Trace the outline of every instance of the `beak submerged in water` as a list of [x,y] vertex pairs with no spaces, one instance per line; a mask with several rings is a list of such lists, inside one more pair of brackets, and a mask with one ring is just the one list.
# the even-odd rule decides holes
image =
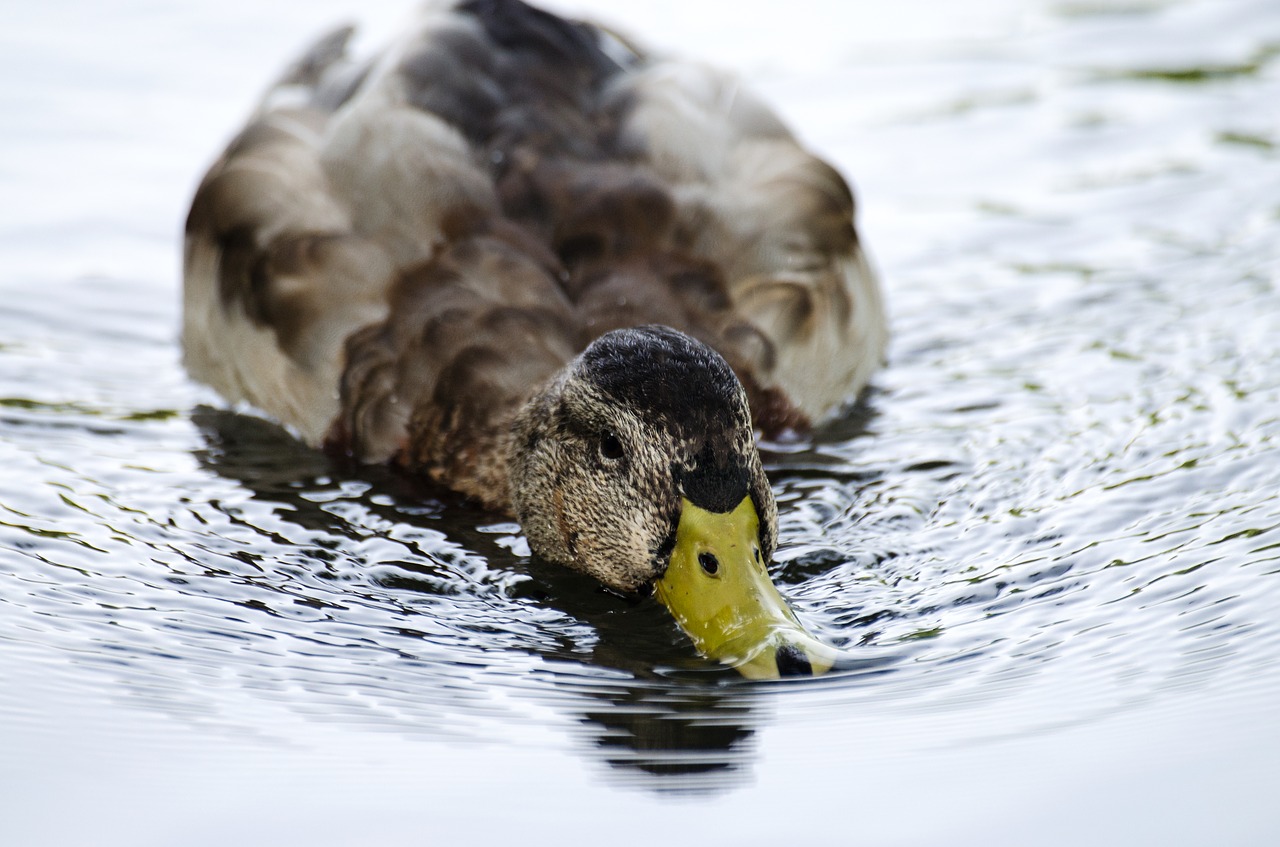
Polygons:
[[704,655],[733,666],[750,679],[768,679],[782,676],[815,675],[828,671],[836,659],[836,651],[805,632],[771,581],[759,547],[759,519],[749,495],[728,513],[714,513],[696,506],[684,498],[674,549],[665,575],[656,582],[656,594]]

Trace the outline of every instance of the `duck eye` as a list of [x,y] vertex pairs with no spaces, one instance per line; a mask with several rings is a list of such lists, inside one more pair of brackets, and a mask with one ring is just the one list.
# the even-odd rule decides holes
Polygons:
[[601,455],[605,460],[615,461],[621,459],[625,453],[621,442],[616,435],[611,432],[605,432],[601,438],[599,449]]
[[717,574],[719,566],[718,558],[712,553],[708,551],[704,551],[699,554],[698,559],[700,565],[706,574],[713,576]]

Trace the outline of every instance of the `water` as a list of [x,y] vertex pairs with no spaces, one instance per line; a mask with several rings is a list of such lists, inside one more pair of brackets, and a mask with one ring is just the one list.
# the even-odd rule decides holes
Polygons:
[[440,502],[384,471],[334,466],[268,423],[230,412],[181,372],[176,344],[178,231],[194,183],[273,72],[316,31],[358,12],[384,33],[406,12],[399,4],[65,3],[16,9],[2,39],[0,252],[0,842],[8,845],[298,843],[333,845],[584,841],[704,843],[1049,844],[1274,844],[1279,836],[1280,640],[1280,7],[1266,0],[1107,3],[913,0],[892,4],[741,5],[650,3],[626,12],[583,3],[652,41],[740,67],[811,143],[855,177],[864,236],[885,276],[895,334],[890,364],[863,405],[807,445],[770,445],[765,455],[783,511],[777,579],[814,630],[862,659],[848,675],[796,684],[751,685],[698,659],[660,608],[628,605],[529,561],[516,527],[455,502]]

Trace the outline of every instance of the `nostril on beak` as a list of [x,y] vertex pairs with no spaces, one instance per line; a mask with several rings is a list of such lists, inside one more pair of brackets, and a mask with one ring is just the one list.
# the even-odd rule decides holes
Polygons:
[[698,559],[700,565],[704,572],[710,576],[714,576],[718,573],[719,565],[718,558],[711,552],[704,551],[699,554]]
[[794,645],[788,644],[777,649],[776,656],[776,662],[778,670],[780,676],[809,676],[813,675],[811,663],[802,649]]

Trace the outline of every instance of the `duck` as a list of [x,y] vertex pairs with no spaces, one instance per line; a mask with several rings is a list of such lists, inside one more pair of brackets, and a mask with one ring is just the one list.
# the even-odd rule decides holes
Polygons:
[[518,0],[426,2],[387,48],[367,58],[354,55],[350,26],[323,35],[283,72],[199,183],[184,234],[182,348],[186,369],[232,404],[272,418],[309,445],[362,463],[387,464],[518,520],[534,556],[593,578],[610,592],[663,602],[700,653],[753,679],[820,674],[836,663],[836,653],[802,626],[768,574],[778,542],[778,507],[759,455],[758,439],[810,432],[855,401],[883,359],[887,335],[882,293],[856,230],[854,194],[839,171],[803,146],[774,110],[730,72],[645,49],[604,25],[558,15]]

